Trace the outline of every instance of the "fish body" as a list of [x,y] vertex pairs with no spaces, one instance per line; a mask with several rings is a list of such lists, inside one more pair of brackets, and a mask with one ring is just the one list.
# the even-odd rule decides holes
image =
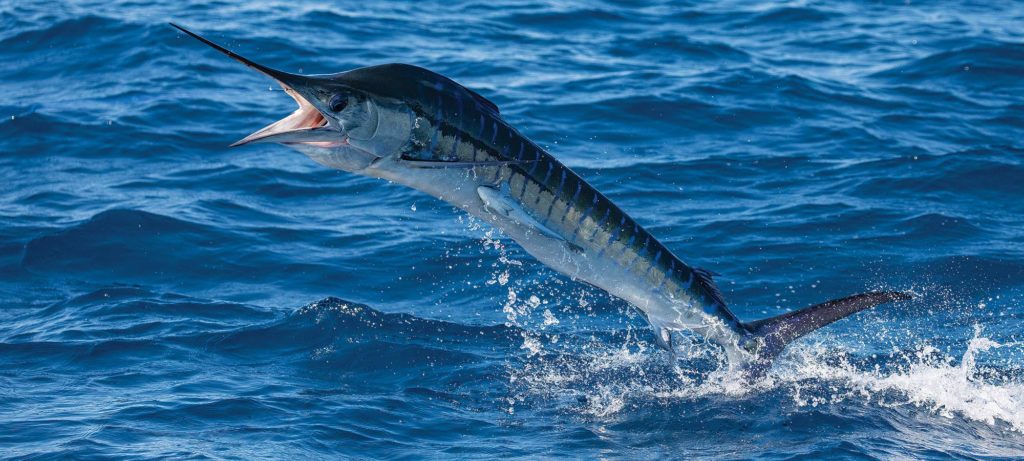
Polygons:
[[406,64],[388,64],[361,68],[331,75],[294,75],[258,64],[180,27],[182,31],[254,69],[274,78],[300,106],[293,114],[235,143],[276,142],[292,147],[325,166],[398,183],[445,201],[496,227],[542,263],[571,278],[598,287],[640,309],[654,330],[655,343],[671,352],[673,331],[689,330],[719,344],[728,355],[730,366],[742,368],[749,378],[761,375],[787,343],[813,330],[858,311],[883,302],[910,298],[900,292],[871,292],[844,298],[757,322],[743,323],[728,309],[712,278],[714,273],[688,265],[603,194],[507,122],[496,105],[479,94],[433,71]]

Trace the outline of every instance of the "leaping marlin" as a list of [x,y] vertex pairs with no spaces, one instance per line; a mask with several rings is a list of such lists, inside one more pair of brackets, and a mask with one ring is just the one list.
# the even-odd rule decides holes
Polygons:
[[730,368],[740,370],[749,380],[762,376],[788,343],[821,327],[877,304],[912,298],[908,293],[881,291],[858,294],[754,322],[741,322],[728,308],[712,278],[715,273],[686,264],[610,200],[536,144],[510,125],[490,100],[444,76],[410,64],[382,64],[329,75],[297,75],[260,65],[175,24],[170,25],[275,80],[300,106],[292,114],[236,142],[232,146],[272,141],[292,147],[324,166],[399,183],[443,200],[498,228],[539,261],[565,275],[601,288],[643,312],[652,328],[656,344],[671,352],[674,331],[688,330],[706,337],[726,350]]

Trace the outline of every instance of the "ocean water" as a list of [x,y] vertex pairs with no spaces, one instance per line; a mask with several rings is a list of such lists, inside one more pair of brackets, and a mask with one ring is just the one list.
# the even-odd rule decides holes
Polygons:
[[[514,2],[196,2],[10,0],[0,3],[0,455],[13,458],[434,459],[662,459],[1012,459],[1024,456],[1024,9],[1020,2]],[[320,167],[297,152],[272,144],[230,149],[226,145],[291,112],[294,103],[270,81],[167,26],[179,22],[253,59],[291,72],[324,73],[395,61],[421,65],[449,76],[495,101],[508,121],[593,183],[689,263],[721,273],[717,280],[734,312],[747,321],[871,289],[914,289],[919,299],[866,311],[805,338],[787,350],[765,380],[749,385],[722,371],[719,353],[696,337],[683,342],[676,362],[655,347],[643,320],[625,303],[547,270],[499,233],[416,191]]]

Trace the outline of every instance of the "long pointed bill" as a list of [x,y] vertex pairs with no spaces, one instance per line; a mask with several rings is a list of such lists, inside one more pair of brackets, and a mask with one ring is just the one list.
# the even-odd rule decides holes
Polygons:
[[299,108],[290,115],[232,144],[232,147],[261,142],[302,143],[316,143],[321,146],[340,142],[339,132],[331,127],[328,121],[318,109],[301,93],[309,90],[314,82],[313,78],[281,71],[259,64],[219,45],[174,23],[169,24],[175,28],[249,67],[274,79],[297,103]]

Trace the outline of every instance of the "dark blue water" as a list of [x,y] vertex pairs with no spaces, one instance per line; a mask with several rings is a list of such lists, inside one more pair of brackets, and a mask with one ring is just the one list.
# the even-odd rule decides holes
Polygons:
[[[12,457],[324,458],[711,458],[715,459],[1014,458],[1024,453],[1024,32],[1022,3],[722,3],[714,6],[674,3],[347,2],[346,6],[285,1],[221,2],[52,2],[17,0],[0,3],[0,454]],[[415,191],[323,168],[290,149],[268,144],[228,150],[228,144],[292,111],[294,102],[265,79],[165,25],[173,19],[257,60],[289,71],[321,73],[395,61],[422,65],[451,77],[497,102],[507,120],[602,190],[688,262],[714,270],[733,311],[748,320],[871,289],[913,289],[921,296],[916,302],[878,307],[809,336],[787,351],[765,381],[750,386],[719,371],[716,351],[697,340],[684,342],[676,366],[656,348],[643,320],[625,304],[547,270],[498,233]]]

